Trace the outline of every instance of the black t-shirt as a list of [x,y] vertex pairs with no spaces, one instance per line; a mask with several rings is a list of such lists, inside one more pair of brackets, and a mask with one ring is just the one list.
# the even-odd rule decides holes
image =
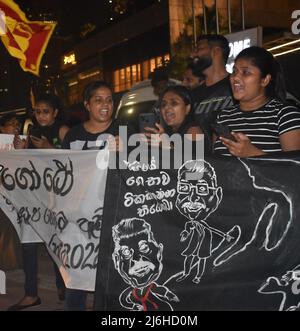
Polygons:
[[[193,120],[191,116],[188,116],[176,132],[174,132],[171,128],[167,126],[166,129],[166,133],[170,136],[174,133],[180,134],[181,137],[184,137],[185,134],[187,134],[188,130],[193,127],[198,127],[203,131],[204,137],[204,151],[205,155],[211,154],[211,150],[212,146],[211,140],[207,132],[194,120]],[[193,155],[195,155],[194,150],[197,146],[196,140],[192,142],[193,148]]]
[[192,93],[194,104],[194,118],[201,126],[203,128],[210,130],[211,126],[215,123],[217,116],[222,109],[225,109],[233,105],[233,101],[232,92],[230,84],[229,75],[222,80],[211,86],[202,85],[194,89]]
[[[46,137],[50,144],[51,143],[54,147],[55,148],[61,148],[62,141],[61,143],[59,136],[59,131],[60,129],[63,125],[63,123],[59,121],[55,121],[51,126],[41,126],[38,124],[36,124],[30,128],[30,130],[29,134],[38,138],[41,138],[42,136]],[[32,143],[30,139],[29,138],[29,143],[28,148],[30,149],[34,149],[36,148]]]
[[[119,126],[125,125],[116,120],[111,123],[111,124],[105,131],[94,134],[89,132],[84,128],[84,124],[82,123],[69,130],[64,139],[62,146],[63,149],[82,150],[102,149],[106,146],[106,142],[109,135],[115,136],[119,135]],[[134,132],[130,126],[126,126],[127,128],[127,133],[128,137]]]

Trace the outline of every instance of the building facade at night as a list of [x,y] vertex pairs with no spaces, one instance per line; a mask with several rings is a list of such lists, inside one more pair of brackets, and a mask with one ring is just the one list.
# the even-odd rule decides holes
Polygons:
[[[110,83],[116,93],[127,91],[133,84],[149,77],[151,71],[178,56],[178,45],[183,35],[188,37],[186,57],[198,34],[207,32],[227,34],[259,26],[263,27],[263,36],[262,45],[278,56],[292,83],[296,78],[296,74],[300,66],[299,62],[300,51],[294,52],[300,42],[300,36],[291,34],[292,13],[298,6],[298,0],[281,0],[277,1],[261,0],[204,0],[112,0],[104,1],[88,0],[88,8],[83,8],[81,3],[72,5],[68,2],[50,1],[29,0],[31,1],[16,0],[29,19],[58,20],[57,30],[51,39],[42,63],[40,77],[36,78],[27,73],[23,73],[16,69],[17,61],[9,59],[5,49],[0,46],[0,101],[2,108],[18,107],[28,101],[30,84],[36,91],[57,92],[67,106],[81,102],[83,87],[92,80],[103,79]],[[300,91],[293,91],[296,95],[300,96]],[[23,92],[16,92],[16,89],[23,89]],[[230,15],[227,7],[230,2]]]
[[[194,12],[192,6],[193,0],[170,0],[168,1],[157,1],[112,26],[107,28],[76,46],[61,57],[61,67],[65,83],[67,101],[70,105],[80,101],[84,86],[91,80],[98,79],[104,79],[112,85],[115,92],[121,92],[127,90],[135,83],[149,77],[149,73],[175,55],[173,46],[184,31],[191,36],[191,48],[192,46],[192,33],[198,34],[204,31],[203,21],[199,24],[199,18],[203,17],[202,1],[194,1]],[[241,0],[231,0],[231,32],[242,30],[243,26],[247,28],[263,26],[263,45],[267,48],[280,47],[281,52],[292,49],[283,45],[298,38],[290,33],[290,28],[292,23],[291,14],[297,6],[297,0],[271,2],[266,0],[252,1],[244,1],[244,18],[242,14]],[[225,34],[229,33],[228,9],[226,0],[218,0],[219,32]],[[289,69],[287,58],[295,58],[296,53],[280,57],[281,61],[290,75],[294,75],[290,67]],[[192,28],[191,20],[193,12],[198,23],[196,29]],[[206,0],[207,10],[214,7],[215,1]]]

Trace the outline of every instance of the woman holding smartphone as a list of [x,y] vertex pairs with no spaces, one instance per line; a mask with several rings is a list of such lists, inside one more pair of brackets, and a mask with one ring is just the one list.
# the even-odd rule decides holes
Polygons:
[[[156,128],[145,127],[146,135],[150,141],[152,134],[157,134],[159,138],[163,134],[170,136],[174,134],[179,134],[183,138],[185,137],[193,141],[200,140],[205,131],[192,119],[193,111],[192,105],[193,104],[190,92],[186,87],[179,85],[168,87],[160,97],[160,111],[163,119],[166,125],[164,127],[162,124],[156,123]],[[160,138],[158,142],[160,144],[164,142]],[[152,146],[154,141],[152,137]],[[209,145],[205,143],[205,147]]]
[[227,127],[235,139],[228,139],[220,134],[214,145],[214,154],[221,155],[241,157],[250,157],[263,155],[268,153],[300,150],[300,110],[294,106],[284,103],[286,93],[284,87],[282,74],[278,63],[271,53],[260,47],[253,46],[244,50],[237,56],[230,80],[234,98],[238,103],[231,108],[222,110],[217,119],[217,124]]
[[[17,149],[49,149],[60,148],[62,142],[69,128],[57,119],[59,114],[59,101],[57,97],[53,95],[48,94],[38,97],[34,109],[34,115],[36,123],[29,131],[26,141],[21,139],[16,133],[14,140],[14,147]],[[25,281],[24,288],[25,294],[18,303],[8,308],[8,310],[13,311],[21,310],[41,304],[41,300],[38,294],[38,243],[24,243],[22,246],[23,268],[25,276]],[[55,263],[53,261],[56,280],[56,284],[59,300],[63,301],[65,296],[65,287],[64,282]]]

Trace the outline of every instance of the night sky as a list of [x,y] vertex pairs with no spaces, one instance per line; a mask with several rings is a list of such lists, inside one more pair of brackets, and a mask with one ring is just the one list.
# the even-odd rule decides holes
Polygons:
[[[44,19],[49,20],[54,20],[58,22],[55,34],[60,37],[69,37],[70,42],[75,43],[85,38],[89,34],[95,33],[125,18],[129,15],[153,3],[158,2],[158,0],[87,0],[80,2],[67,0],[63,1],[55,0],[16,0],[15,2],[23,9],[29,19],[34,20]],[[88,31],[88,34],[84,34],[84,31]]]

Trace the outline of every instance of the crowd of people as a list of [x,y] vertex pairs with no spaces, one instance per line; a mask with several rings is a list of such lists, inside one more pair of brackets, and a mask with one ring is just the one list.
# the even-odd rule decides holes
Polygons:
[[[148,139],[154,134],[159,136],[177,133],[183,137],[187,133],[193,142],[204,133],[205,155],[243,157],[254,157],[272,153],[295,151],[300,150],[300,111],[295,104],[289,103],[286,99],[287,94],[284,88],[284,81],[280,67],[272,54],[263,48],[254,46],[244,50],[236,57],[232,75],[225,70],[229,52],[229,45],[227,39],[220,35],[203,35],[198,38],[197,45],[193,51],[183,76],[183,85],[168,84],[168,76],[152,78],[152,85],[159,100],[152,109],[157,115],[157,122],[154,127],[145,128]],[[6,134],[14,134],[14,145],[16,149],[32,148],[45,149],[59,148],[77,150],[101,149],[107,145],[119,150],[123,143],[119,136],[119,127],[122,123],[113,118],[113,90],[105,81],[95,81],[86,86],[83,98],[84,105],[89,114],[88,120],[72,128],[67,127],[60,119],[60,109],[56,96],[45,95],[38,98],[34,108],[33,124],[25,140],[20,137],[20,124],[17,117],[12,115],[2,117],[0,123],[0,132]],[[40,303],[37,286],[37,244],[22,244],[25,279],[25,296],[10,310],[20,310]],[[87,291],[66,289],[66,310],[84,310]],[[56,266],[55,270],[58,290],[63,301],[64,285]],[[111,137],[99,146],[98,136],[105,133]],[[136,132],[129,127],[129,135]],[[224,130],[217,130],[217,125]],[[221,133],[227,131],[231,134]]]

